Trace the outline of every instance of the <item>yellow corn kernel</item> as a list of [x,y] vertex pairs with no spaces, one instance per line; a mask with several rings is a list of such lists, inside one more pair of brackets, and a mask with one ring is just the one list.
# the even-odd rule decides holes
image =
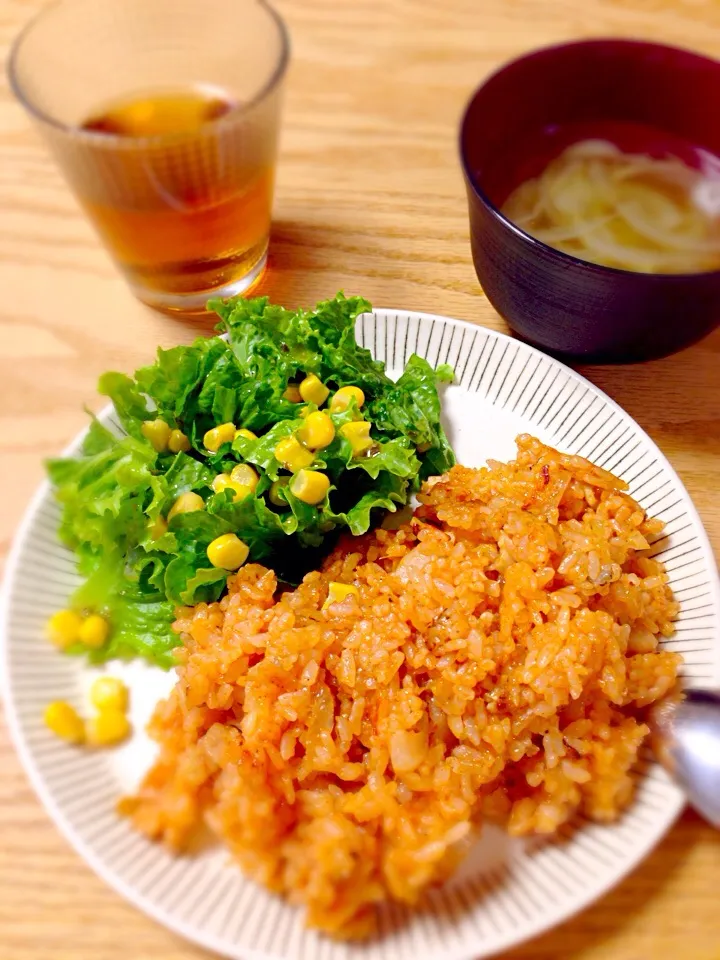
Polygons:
[[371,424],[367,421],[357,421],[344,424],[340,428],[341,435],[347,439],[352,447],[353,453],[356,456],[368,450],[372,447],[374,442],[370,436],[370,432]]
[[237,483],[249,487],[253,492],[259,483],[259,476],[256,470],[249,464],[243,463],[235,466],[231,471],[230,476],[233,481]]
[[85,729],[85,734],[88,744],[98,747],[115,745],[126,739],[131,731],[131,725],[124,711],[113,707],[109,707],[101,710],[98,714],[87,721]]
[[90,614],[82,621],[79,632],[79,639],[85,646],[95,649],[101,648],[107,639],[110,629],[109,623],[105,618],[98,614]]
[[175,453],[188,451],[190,448],[190,442],[188,438],[183,432],[178,429],[173,429],[170,434],[168,442],[168,447],[171,452]]
[[60,649],[65,649],[78,641],[82,618],[74,611],[68,609],[58,611],[49,618],[46,627],[46,632],[49,640]]
[[233,502],[237,502],[252,494],[253,488],[246,484],[242,484],[235,481],[227,474],[218,474],[212,481],[213,490],[218,493],[230,488],[234,493],[233,498]]
[[358,409],[362,407],[365,401],[365,396],[363,391],[357,386],[345,386],[338,389],[332,398],[329,405],[332,412],[341,412],[347,409],[352,399],[356,401]]
[[325,413],[321,411],[316,411],[308,414],[302,427],[298,430],[297,435],[301,442],[311,450],[318,450],[326,447],[331,444],[335,436],[335,429],[331,418]]
[[324,499],[329,489],[330,480],[323,472],[301,469],[293,478],[290,484],[290,489],[294,496],[303,502],[310,505],[316,505]]
[[68,703],[64,701],[54,701],[47,706],[44,712],[44,723],[55,735],[71,743],[81,743],[85,736],[85,728],[82,720],[74,708]]
[[172,518],[178,514],[192,512],[203,509],[205,505],[203,499],[199,494],[189,491],[179,495],[168,513],[167,518],[169,522]]
[[215,493],[218,493],[227,488],[230,483],[230,479],[229,474],[223,473],[219,473],[213,479],[212,484],[212,488]]
[[254,490],[252,486],[245,484],[238,483],[235,481],[231,480],[229,486],[234,492],[233,502],[238,502],[245,499],[253,494]]
[[315,404],[318,408],[323,404],[329,395],[330,391],[315,374],[310,374],[304,378],[299,387],[300,396],[305,402]]
[[212,452],[217,452],[223,444],[232,442],[235,436],[236,427],[233,423],[228,422],[215,427],[209,430],[204,434],[203,441],[205,447]]
[[330,582],[328,590],[328,595],[326,600],[323,604],[322,609],[325,610],[331,605],[335,603],[341,602],[349,596],[358,597],[359,592],[356,586],[350,584],[346,584],[338,582]]
[[171,434],[171,427],[163,420],[158,418],[156,419],[143,422],[141,426],[141,431],[143,435],[151,444],[157,452],[165,452],[168,448],[169,441]]
[[166,519],[161,515],[156,518],[156,520],[149,525],[149,534],[152,540],[157,540],[166,533],[168,528]]
[[275,448],[274,453],[275,458],[287,469],[294,473],[303,468],[310,466],[314,459],[314,454],[303,447],[295,436],[288,436],[279,441]]
[[301,402],[303,398],[297,385],[293,384],[289,384],[283,394],[284,399],[285,399],[292,403],[297,403]]
[[268,497],[271,503],[278,507],[285,509],[289,507],[288,501],[279,496],[279,491],[287,486],[290,478],[283,477],[273,482],[268,492]]
[[123,712],[127,710],[128,702],[128,689],[122,680],[109,676],[102,676],[94,680],[89,691],[89,698],[92,705],[101,712],[109,709],[118,710]]
[[218,537],[210,543],[207,549],[207,556],[213,566],[230,571],[237,570],[246,561],[249,554],[249,547],[234,533],[228,533]]
[[256,434],[248,429],[244,428],[240,428],[235,431],[234,438],[242,437],[248,440],[257,440],[258,438]]

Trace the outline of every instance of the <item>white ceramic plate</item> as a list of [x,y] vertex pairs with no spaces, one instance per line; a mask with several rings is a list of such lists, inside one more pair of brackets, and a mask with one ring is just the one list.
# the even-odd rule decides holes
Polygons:
[[[46,485],[38,493],[22,525],[10,559],[7,575],[2,673],[8,718],[18,751],[38,794],[67,839],[100,875],[139,908],[195,942],[228,957],[257,960],[465,960],[489,956],[553,926],[593,901],[628,872],[662,836],[682,807],[683,798],[659,767],[648,761],[633,806],[612,826],[585,825],[569,839],[543,843],[513,841],[489,828],[453,881],[430,895],[428,907],[412,915],[395,906],[381,911],[380,937],[365,947],[336,943],[303,928],[299,913],[241,876],[222,849],[206,849],[192,857],[174,858],[132,831],[113,811],[118,796],[134,786],[152,758],[152,746],[142,732],[116,751],[91,752],[63,745],[44,729],[40,717],[49,698],[66,698],[82,707],[86,689],[96,672],[76,659],[60,656],[43,637],[43,625],[50,614],[64,605],[76,582],[72,555],[56,540],[59,510]],[[582,454],[627,479],[632,494],[654,515],[667,522],[667,534],[653,549],[665,561],[682,608],[675,636],[665,644],[685,656],[684,678],[689,686],[720,685],[720,591],[710,546],[691,501],[666,459],[633,420],[594,386],[558,362],[521,343],[489,330],[436,316],[378,310],[358,319],[358,338],[397,375],[412,352],[456,367],[456,383],[444,393],[444,422],[460,462],[470,465],[514,457],[514,436],[528,431],[565,451]],[[132,690],[132,717],[136,731],[142,731],[155,703],[172,685],[172,676],[140,663],[113,666],[113,673],[124,675]],[[111,410],[101,418],[113,425]]]

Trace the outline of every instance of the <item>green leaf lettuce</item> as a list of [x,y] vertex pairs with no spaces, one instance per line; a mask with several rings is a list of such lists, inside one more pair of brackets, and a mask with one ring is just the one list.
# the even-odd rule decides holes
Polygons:
[[[124,434],[119,436],[93,419],[79,456],[49,461],[48,471],[62,509],[59,537],[76,553],[83,582],[72,601],[76,609],[100,611],[111,622],[110,640],[90,659],[142,656],[167,668],[179,639],[171,628],[177,606],[215,601],[225,592],[228,572],[211,566],[207,546],[220,535],[234,532],[249,546],[250,560],[272,566],[280,577],[295,583],[318,562],[342,529],[358,536],[407,503],[425,477],[446,471],[455,461],[440,422],[438,382],[452,379],[450,368],[433,369],[423,358],[412,356],[396,383],[385,374],[384,365],[356,342],[354,321],[371,307],[365,299],[340,295],[309,310],[290,310],[270,304],[266,298],[210,302],[225,338],[198,339],[190,345],[158,350],[156,361],[130,376],[112,371],[101,376],[98,390],[111,399]],[[325,472],[331,484],[323,502],[311,506],[292,495],[289,473],[274,455],[278,442],[302,429],[306,409],[286,397],[287,385],[300,383],[307,374],[316,374],[331,391],[345,385],[360,386],[366,398],[361,410],[354,402],[344,412],[326,408],[335,426],[335,440],[316,454],[312,468]],[[190,449],[183,453],[157,452],[142,434],[143,421],[158,418],[188,437]],[[214,491],[213,479],[241,462],[254,466],[259,478],[256,490],[236,502],[231,491]],[[210,428],[229,422],[252,431],[258,439],[238,436],[213,452],[205,447],[203,438]],[[340,428],[358,418],[370,421],[371,450],[357,456]],[[167,516],[178,496],[191,491],[203,499],[204,509]],[[274,481],[281,481],[280,507],[267,496]],[[86,652],[77,644],[69,652]]]

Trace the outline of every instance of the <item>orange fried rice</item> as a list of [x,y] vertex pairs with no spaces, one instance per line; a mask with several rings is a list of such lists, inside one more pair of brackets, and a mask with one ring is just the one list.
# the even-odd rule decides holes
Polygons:
[[[674,687],[680,657],[657,649],[659,638],[670,635],[677,610],[662,565],[646,554],[661,529],[625,491],[624,483],[580,457],[562,455],[529,436],[521,436],[517,460],[480,469],[457,468],[425,484],[414,518],[403,527],[343,540],[318,572],[309,573],[297,590],[278,592],[274,573],[258,565],[247,565],[229,580],[229,593],[219,602],[181,610],[175,627],[183,637],[176,688],[156,711],[150,728],[160,753],[137,794],[121,805],[140,830],[180,850],[203,821],[225,842],[246,874],[306,908],[308,923],[344,937],[369,931],[376,902],[389,897],[413,905],[428,886],[445,878],[485,819],[502,820],[513,835],[553,832],[577,811],[602,822],[613,819],[632,797],[632,768],[647,732],[641,710]],[[327,604],[331,582],[355,586],[343,600]]]

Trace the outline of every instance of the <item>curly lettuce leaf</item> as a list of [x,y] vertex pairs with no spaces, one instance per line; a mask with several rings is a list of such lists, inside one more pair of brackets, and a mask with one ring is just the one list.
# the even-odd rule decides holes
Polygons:
[[80,559],[79,569],[87,578],[73,596],[73,605],[78,608],[97,611],[106,616],[112,625],[111,637],[102,649],[89,651],[81,644],[76,645],[68,652],[79,655],[86,654],[92,663],[101,663],[113,658],[128,659],[140,656],[165,669],[170,668],[175,663],[172,651],[179,643],[179,638],[170,628],[175,617],[174,606],[152,582],[152,576],[142,576],[143,568],[139,568],[137,577],[129,576],[120,553],[111,550],[101,554],[96,554]]
[[[225,591],[228,573],[211,565],[206,550],[214,538],[233,531],[249,545],[250,559],[274,567],[279,577],[295,583],[319,562],[342,528],[359,535],[408,502],[424,476],[445,471],[454,461],[440,422],[438,383],[452,379],[448,367],[434,371],[426,361],[413,355],[397,383],[388,378],[383,365],[355,340],[355,322],[371,306],[364,298],[340,295],[309,310],[290,310],[270,304],[266,298],[211,303],[226,338],[199,339],[190,345],[158,350],[155,362],[138,370],[133,377],[111,371],[100,379],[99,390],[111,399],[126,436],[118,437],[93,420],[79,457],[51,461],[47,467],[63,510],[59,536],[77,553],[79,570],[85,581],[72,602],[79,608],[101,611],[113,625],[109,642],[91,659],[139,655],[166,666],[172,662],[172,649],[179,641],[170,628],[176,606],[217,600]],[[305,404],[292,403],[285,394],[289,384],[296,384],[313,372],[332,390],[350,384],[361,387],[367,399],[361,410],[354,401],[344,412],[329,411],[337,433],[331,444],[316,453],[313,468],[327,472],[331,488],[322,503],[311,506],[297,499],[287,483],[279,493],[284,508],[270,502],[267,495],[273,481],[291,478],[274,454],[279,440],[302,429]],[[183,453],[156,452],[141,432],[144,420],[159,418],[188,437],[189,449]],[[214,492],[215,475],[230,472],[237,463],[253,464],[259,475],[257,489],[236,503],[231,491]],[[206,431],[228,421],[255,432],[257,439],[238,436],[213,453],[203,445]],[[369,419],[373,448],[358,457],[340,430],[346,422]],[[178,496],[190,491],[200,496],[205,508],[166,519]]]
[[[426,360],[412,354],[401,377],[381,396],[371,401],[368,407],[368,416],[379,430],[406,437],[415,445],[421,460],[419,479],[423,480],[430,476],[444,473],[454,464],[455,459],[440,422],[441,407],[437,389],[437,374]],[[447,381],[448,373],[446,369],[441,375]]]

